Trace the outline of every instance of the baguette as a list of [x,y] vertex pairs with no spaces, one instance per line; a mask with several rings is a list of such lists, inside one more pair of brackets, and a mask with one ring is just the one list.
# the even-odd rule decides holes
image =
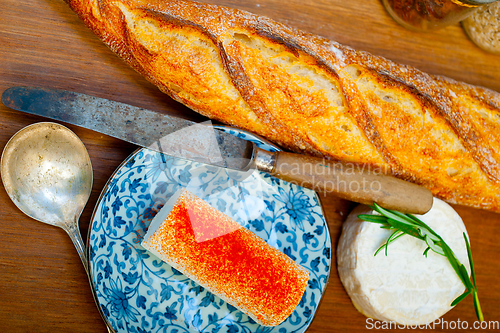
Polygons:
[[217,296],[243,311],[261,325],[268,326],[276,326],[289,317],[301,300],[308,283],[309,274],[306,269],[250,231],[186,190],[182,190],[172,197],[173,205],[164,207],[153,220],[141,245],[148,250]]
[[306,33],[267,18],[236,9],[182,0],[66,0],[89,28],[131,66],[168,95],[203,115],[218,121],[256,133],[291,151],[330,159],[363,164],[380,169],[397,177],[427,187],[435,196],[448,202],[500,212],[500,137],[500,93],[424,73],[413,67],[395,63],[384,58],[356,50],[321,37]]

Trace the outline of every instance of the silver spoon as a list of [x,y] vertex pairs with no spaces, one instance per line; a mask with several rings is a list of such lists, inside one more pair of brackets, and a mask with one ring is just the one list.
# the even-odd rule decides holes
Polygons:
[[93,173],[90,159],[87,150],[79,138],[69,129],[59,124],[47,122],[41,122],[23,128],[12,137],[4,148],[1,159],[1,175],[4,186],[9,196],[19,209],[34,219],[48,224],[58,226],[65,230],[73,242],[88,274],[88,265],[85,250],[85,246],[79,231],[78,220],[90,196],[93,180]]
[[[75,133],[60,124],[48,122],[41,122],[26,127],[17,132],[5,146],[1,159],[1,177],[5,188],[9,196],[20,210],[34,219],[48,224],[60,227],[66,231],[75,246],[89,278],[90,276],[84,242],[80,234],[78,220],[90,196],[93,182],[93,171],[89,155],[84,145]],[[105,322],[109,333],[114,331],[98,306],[99,311]]]

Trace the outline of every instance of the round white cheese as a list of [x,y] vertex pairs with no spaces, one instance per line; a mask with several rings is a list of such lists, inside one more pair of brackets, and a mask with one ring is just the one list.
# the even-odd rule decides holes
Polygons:
[[[355,307],[364,315],[378,320],[397,323],[401,325],[420,325],[432,322],[450,310],[452,301],[465,291],[465,287],[445,257],[429,250],[426,257],[422,254],[427,247],[425,242],[409,235],[402,236],[389,245],[386,257],[384,249],[374,256],[377,249],[388,239],[392,231],[380,228],[380,224],[365,222],[356,217],[360,214],[375,214],[368,206],[360,205],[353,210],[344,223],[337,250],[338,273],[342,282]],[[433,208],[426,214],[417,216],[443,238],[454,252],[458,260],[470,271],[466,247],[463,235],[466,230],[462,220],[452,207],[438,199],[434,199]]]

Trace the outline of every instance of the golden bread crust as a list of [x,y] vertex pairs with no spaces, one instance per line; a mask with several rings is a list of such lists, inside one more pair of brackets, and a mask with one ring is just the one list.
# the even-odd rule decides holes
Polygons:
[[295,152],[379,167],[401,178],[428,187],[436,197],[450,202],[500,212],[500,141],[498,137],[500,94],[445,78],[428,75],[410,66],[401,65],[368,53],[355,50],[324,38],[303,32],[275,21],[240,10],[189,1],[131,0],[65,0],[87,25],[118,55],[168,95],[203,115],[224,123],[251,131]]

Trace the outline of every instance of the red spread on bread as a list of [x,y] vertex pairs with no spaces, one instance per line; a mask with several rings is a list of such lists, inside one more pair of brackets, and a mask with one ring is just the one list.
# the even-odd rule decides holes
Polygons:
[[246,313],[260,324],[267,326],[275,326],[285,320],[294,310],[300,301],[308,282],[308,272],[283,253],[269,245],[262,239],[204,201],[187,191],[183,191],[167,217],[149,238],[145,239],[143,246],[184,274],[229,303]]

